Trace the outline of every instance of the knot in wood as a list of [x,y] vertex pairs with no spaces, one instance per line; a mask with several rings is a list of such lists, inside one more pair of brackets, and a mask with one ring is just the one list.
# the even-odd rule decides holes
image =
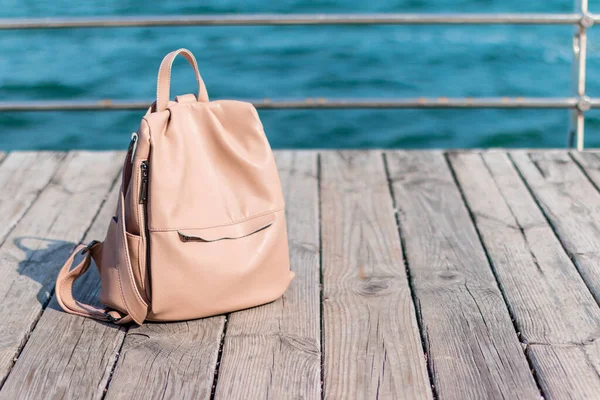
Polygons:
[[391,286],[391,282],[389,279],[377,277],[368,277],[358,281],[356,289],[357,293],[364,296],[381,296],[386,294],[389,290]]

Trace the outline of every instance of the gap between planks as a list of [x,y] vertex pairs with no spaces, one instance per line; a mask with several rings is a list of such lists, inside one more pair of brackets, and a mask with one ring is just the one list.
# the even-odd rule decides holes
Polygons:
[[322,227],[322,195],[321,191],[322,169],[322,152],[317,152],[317,187],[318,209],[319,258],[319,312],[320,348],[321,353],[320,356],[320,394],[321,400],[325,400],[325,393],[324,389],[325,383],[325,353],[323,331],[323,301],[324,297],[323,278],[323,250]]

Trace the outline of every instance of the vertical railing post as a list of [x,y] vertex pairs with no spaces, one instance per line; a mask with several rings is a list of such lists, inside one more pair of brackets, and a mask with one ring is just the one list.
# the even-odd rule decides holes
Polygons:
[[593,25],[593,18],[589,15],[588,8],[588,0],[575,0],[576,12],[580,13],[582,17],[575,31],[573,39],[573,48],[574,56],[572,70],[572,92],[579,100],[575,109],[570,111],[569,146],[573,148],[573,139],[576,139],[576,147],[579,152],[584,149],[584,131],[585,119],[584,115],[585,111],[589,110],[590,106],[586,93],[586,70],[587,36],[586,30]]

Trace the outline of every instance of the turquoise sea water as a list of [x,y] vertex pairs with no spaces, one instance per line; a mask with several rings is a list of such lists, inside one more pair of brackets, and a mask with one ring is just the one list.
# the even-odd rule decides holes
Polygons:
[[[0,100],[152,99],[155,94],[155,78],[162,55],[184,46],[195,52],[211,98],[303,98],[307,97],[370,98],[457,96],[569,96],[570,88],[572,26],[325,26],[321,27],[210,27],[126,28],[18,31],[4,31],[0,36]],[[568,111],[564,110],[287,110],[259,112],[272,146],[278,148],[436,148],[511,147],[565,147],[567,138]],[[253,13],[451,12],[572,12],[574,2],[567,0],[400,0],[338,0],[312,1],[206,0],[195,3],[182,0],[163,2],[112,0],[97,2],[0,0],[3,18],[82,16]],[[128,143],[130,132],[137,129],[143,111],[107,111],[103,112],[44,112],[0,113],[0,149],[123,149]],[[600,27],[594,27],[589,36],[588,95],[600,97]],[[192,71],[183,60],[176,63],[172,94],[195,92]],[[587,113],[586,147],[600,146],[600,111]],[[590,10],[600,12],[600,6],[591,1]]]

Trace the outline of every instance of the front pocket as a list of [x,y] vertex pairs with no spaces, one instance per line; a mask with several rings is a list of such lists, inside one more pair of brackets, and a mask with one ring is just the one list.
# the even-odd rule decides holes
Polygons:
[[146,301],[147,299],[146,281],[145,254],[142,238],[139,236],[126,232],[127,244],[128,244],[129,256],[133,272],[136,282],[139,282],[141,287],[141,292],[146,293]]
[[98,265],[101,277],[101,286],[100,301],[108,307],[122,312],[126,312],[126,308],[122,301],[120,283],[117,269],[118,225],[117,221],[114,216],[110,222],[103,246],[102,251],[102,256]]
[[150,230],[150,246],[152,261],[150,268],[152,292],[151,312],[147,319],[159,321],[185,320],[204,317],[255,306],[272,301],[281,296],[293,276],[289,268],[289,258],[284,210],[259,216],[237,223],[204,229]]
[[274,213],[253,218],[236,224],[226,225],[204,229],[183,229],[177,231],[182,242],[213,242],[223,240],[239,239],[251,235],[269,227],[275,222],[275,214]]

